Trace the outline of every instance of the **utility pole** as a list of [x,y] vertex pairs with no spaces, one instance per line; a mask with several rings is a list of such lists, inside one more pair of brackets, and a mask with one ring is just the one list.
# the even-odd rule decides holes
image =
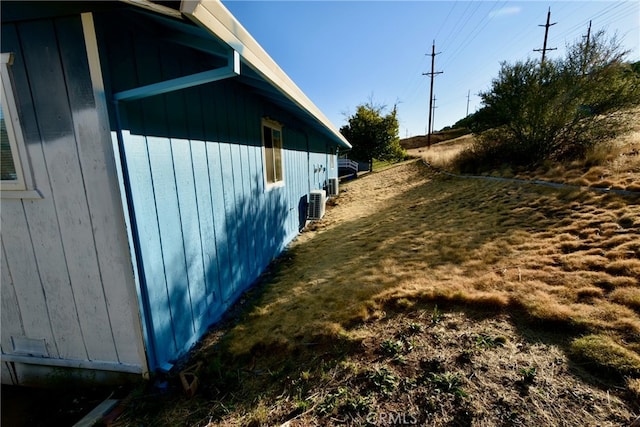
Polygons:
[[470,90],[468,90],[467,99],[466,116],[464,117],[468,117],[469,113],[468,114],[469,108],[470,94]]
[[541,24],[537,26],[544,26],[545,28],[545,32],[543,48],[541,49],[534,49],[534,51],[540,52],[541,50],[542,54],[541,65],[543,65],[545,60],[546,52],[548,50],[555,50],[558,48],[547,48],[548,31],[550,26],[554,25],[557,23],[550,24],[550,19],[551,13],[549,8],[547,16],[547,19],[546,24],[543,25]]
[[432,121],[431,119],[432,125],[432,131],[435,127],[435,109],[438,107],[435,105],[437,97],[436,99],[435,95],[433,98],[433,105],[431,115]]
[[592,21],[590,19],[589,23],[587,35],[582,37],[585,38],[586,36],[586,43],[584,53],[584,57],[582,67],[582,74],[584,74],[589,56],[590,35],[591,31],[591,25]]
[[431,73],[423,73],[423,75],[430,75],[430,84],[429,107],[428,121],[427,144],[429,149],[431,144],[432,122],[433,96],[433,91],[434,79],[435,75],[444,73],[441,71],[435,73],[435,39],[432,44],[431,63]]
[[587,35],[582,37],[586,37],[586,49],[588,52],[590,41],[590,37],[592,21],[590,19],[589,23]]

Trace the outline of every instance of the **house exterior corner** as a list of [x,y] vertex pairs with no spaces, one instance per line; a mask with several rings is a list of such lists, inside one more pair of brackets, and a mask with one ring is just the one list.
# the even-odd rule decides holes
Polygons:
[[173,9],[147,2],[47,4],[41,10],[3,1],[2,53],[12,52],[12,88],[19,110],[26,154],[18,160],[24,163],[37,198],[2,190],[2,383],[23,383],[42,376],[43,370],[110,372],[134,376],[171,368],[253,283],[306,225],[309,192],[328,187],[329,180],[338,176],[337,151],[344,141],[301,93],[274,85],[249,58],[240,56],[226,40],[180,13],[178,1]]

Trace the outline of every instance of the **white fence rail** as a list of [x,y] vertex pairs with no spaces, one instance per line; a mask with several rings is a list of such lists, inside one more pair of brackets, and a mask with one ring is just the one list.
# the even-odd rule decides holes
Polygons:
[[348,159],[338,159],[338,165],[340,173],[340,175],[357,174],[359,167],[358,162]]

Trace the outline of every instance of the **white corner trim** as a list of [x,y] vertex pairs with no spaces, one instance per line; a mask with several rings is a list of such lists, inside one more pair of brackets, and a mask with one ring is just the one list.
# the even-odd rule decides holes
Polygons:
[[[97,37],[92,13],[82,13],[81,18],[86,51],[96,108],[101,129],[101,134],[105,134],[107,139],[104,143],[111,147],[112,143],[110,135],[110,124],[103,77],[101,69],[100,58]],[[138,278],[134,271],[132,275],[132,286],[127,286],[129,298],[137,303],[132,304],[132,318],[134,322],[135,335],[138,342],[136,346],[138,359],[141,365],[140,372],[146,377],[149,372],[149,367],[146,352],[142,321],[138,309],[138,297],[136,288],[139,288]],[[126,214],[127,210],[125,206],[120,205],[120,210],[123,214],[122,223],[126,225],[127,221]],[[114,162],[113,167],[117,170],[119,160],[118,153],[114,152]],[[133,257],[130,262],[135,263],[135,257]],[[129,238],[127,233],[126,241],[130,242]],[[121,194],[120,198],[122,201],[123,197]]]

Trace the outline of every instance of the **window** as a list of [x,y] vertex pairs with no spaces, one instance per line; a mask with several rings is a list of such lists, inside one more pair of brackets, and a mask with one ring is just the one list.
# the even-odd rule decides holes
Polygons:
[[275,184],[283,182],[283,169],[282,146],[282,130],[281,125],[276,122],[264,119],[262,125],[262,133],[264,150],[265,168],[265,177],[267,185]]
[[0,71],[2,98],[0,113],[0,188],[3,192],[3,197],[6,190],[28,190],[27,173],[25,169],[27,163],[22,161],[26,156],[23,137],[13,91],[9,67],[13,61],[13,55],[9,53],[1,53]]

